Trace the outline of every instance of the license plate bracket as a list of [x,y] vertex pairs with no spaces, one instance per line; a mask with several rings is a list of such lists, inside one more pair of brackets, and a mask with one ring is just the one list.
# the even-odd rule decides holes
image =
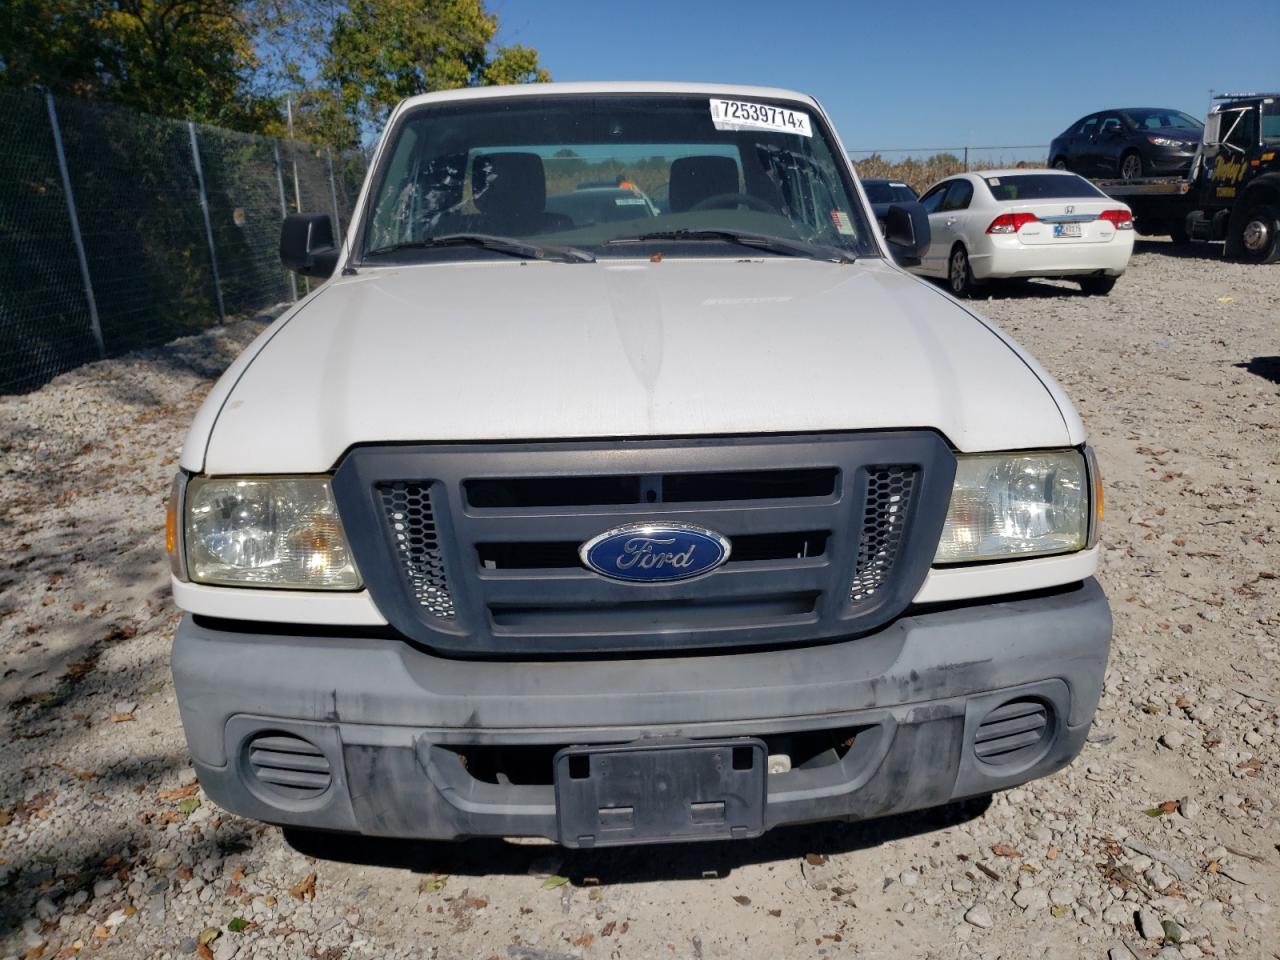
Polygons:
[[767,784],[767,752],[764,742],[750,737],[708,741],[647,741],[615,746],[571,746],[557,752],[553,766],[559,839],[565,847],[584,848],[671,841],[751,838],[763,834]]
[[1055,238],[1080,238],[1082,234],[1080,223],[1062,223],[1055,224],[1053,234]]

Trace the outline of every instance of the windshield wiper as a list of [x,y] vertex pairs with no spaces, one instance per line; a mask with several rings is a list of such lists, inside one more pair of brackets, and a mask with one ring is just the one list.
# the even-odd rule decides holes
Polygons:
[[680,229],[669,231],[655,232],[629,237],[615,238],[604,242],[610,245],[668,240],[677,241],[721,241],[755,247],[787,255],[800,256],[843,263],[855,263],[855,257],[842,249],[836,247],[761,234],[722,229]]
[[573,247],[556,245],[538,245],[516,238],[480,233],[453,233],[391,244],[368,251],[365,256],[376,256],[409,249],[428,249],[455,246],[476,246],[522,258],[565,262],[586,263],[594,262],[596,258],[591,253]]

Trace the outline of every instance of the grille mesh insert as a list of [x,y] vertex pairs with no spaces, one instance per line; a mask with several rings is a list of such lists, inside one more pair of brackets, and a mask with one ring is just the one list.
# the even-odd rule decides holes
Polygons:
[[860,543],[850,591],[850,600],[855,603],[868,602],[887,584],[900,553],[906,529],[907,514],[915,484],[916,469],[908,466],[889,465],[870,467],[867,471],[867,495],[863,513]]
[[455,616],[455,606],[448,587],[443,556],[432,506],[430,484],[425,482],[396,482],[379,485],[379,489],[387,520],[390,525],[400,564],[414,600],[431,615],[444,620],[452,620]]

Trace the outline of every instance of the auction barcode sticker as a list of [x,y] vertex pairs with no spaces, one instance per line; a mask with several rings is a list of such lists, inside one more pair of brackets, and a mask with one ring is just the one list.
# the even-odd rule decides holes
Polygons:
[[721,99],[710,99],[710,108],[713,124],[717,130],[759,129],[797,134],[807,137],[812,137],[809,116],[803,112],[767,104]]

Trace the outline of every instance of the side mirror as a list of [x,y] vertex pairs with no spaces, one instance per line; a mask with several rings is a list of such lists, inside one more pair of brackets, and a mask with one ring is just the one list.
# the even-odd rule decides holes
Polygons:
[[890,204],[884,218],[884,235],[894,260],[900,265],[906,267],[919,265],[930,244],[931,236],[928,216],[923,206],[918,201]]
[[285,217],[282,227],[279,251],[281,260],[285,267],[304,276],[327,278],[332,275],[339,258],[339,249],[335,242],[332,220],[328,214],[291,214]]

